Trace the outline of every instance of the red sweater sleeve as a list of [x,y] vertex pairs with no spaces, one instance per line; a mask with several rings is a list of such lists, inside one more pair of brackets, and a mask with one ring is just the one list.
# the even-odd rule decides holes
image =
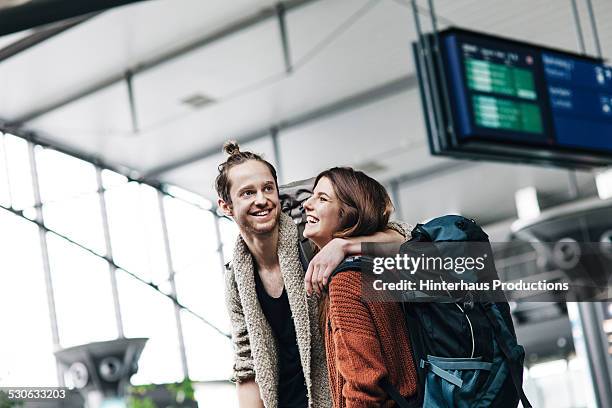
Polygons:
[[331,325],[336,357],[335,366],[346,382],[342,391],[347,408],[360,407],[380,407],[386,398],[386,394],[379,386],[380,380],[388,375],[385,365],[381,346],[369,308],[361,299],[361,272],[343,272],[334,277],[329,286],[329,307],[328,312]]

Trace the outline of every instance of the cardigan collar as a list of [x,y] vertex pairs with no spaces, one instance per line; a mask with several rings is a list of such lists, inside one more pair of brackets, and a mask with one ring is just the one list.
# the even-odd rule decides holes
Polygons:
[[[267,407],[276,407],[278,391],[278,363],[275,352],[271,353],[270,350],[276,350],[276,343],[269,324],[263,314],[255,293],[254,270],[254,260],[244,240],[239,234],[235,247],[232,264],[240,298],[242,304],[254,361],[257,382],[261,389],[261,384],[273,384],[269,389],[263,390],[262,397]],[[313,302],[308,302],[305,291],[303,278],[305,274],[300,263],[298,244],[298,233],[297,228],[290,217],[281,212],[279,226],[278,260],[288,298],[296,333],[298,347],[308,393],[309,401],[312,401],[311,378],[311,339],[309,309]]]

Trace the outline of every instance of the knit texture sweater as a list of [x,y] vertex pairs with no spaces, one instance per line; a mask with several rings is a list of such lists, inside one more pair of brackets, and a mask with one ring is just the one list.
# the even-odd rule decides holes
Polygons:
[[[254,378],[259,388],[261,397],[266,408],[277,408],[279,375],[278,364],[278,348],[275,337],[258,301],[255,287],[254,270],[254,260],[244,240],[238,235],[231,265],[226,271],[226,302],[231,321],[234,352],[233,380],[239,383]],[[315,297],[307,298],[304,285],[305,273],[299,260],[298,237],[297,227],[288,215],[281,214],[279,225],[278,256],[281,271],[295,327],[296,337],[305,379],[310,408],[326,408],[331,407],[327,370],[325,359],[324,344],[318,321],[318,302]]]
[[390,301],[365,302],[362,297],[362,288],[372,288],[371,277],[366,277],[359,272],[348,271],[340,273],[333,278],[329,286],[329,305],[324,339],[325,341],[330,384],[334,408],[381,407],[392,407],[396,405],[379,385],[381,379],[386,377],[405,398],[416,394],[418,381],[402,311],[398,304]]

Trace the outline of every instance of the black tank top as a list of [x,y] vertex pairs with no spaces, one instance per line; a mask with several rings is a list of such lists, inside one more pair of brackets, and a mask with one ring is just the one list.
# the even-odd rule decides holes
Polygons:
[[285,288],[279,298],[272,297],[266,292],[256,267],[254,273],[257,296],[263,312],[277,340],[279,359],[278,408],[308,408],[307,390],[299,353],[295,329],[287,294]]

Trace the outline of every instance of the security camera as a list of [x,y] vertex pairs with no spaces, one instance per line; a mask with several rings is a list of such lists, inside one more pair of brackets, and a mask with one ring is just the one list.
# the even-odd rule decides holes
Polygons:
[[105,358],[100,361],[98,369],[102,379],[109,382],[117,381],[121,378],[123,367],[122,361],[115,357],[111,356]]
[[83,389],[88,383],[89,377],[89,373],[87,368],[85,364],[81,362],[75,362],[68,368],[68,373],[74,384],[77,389]]

